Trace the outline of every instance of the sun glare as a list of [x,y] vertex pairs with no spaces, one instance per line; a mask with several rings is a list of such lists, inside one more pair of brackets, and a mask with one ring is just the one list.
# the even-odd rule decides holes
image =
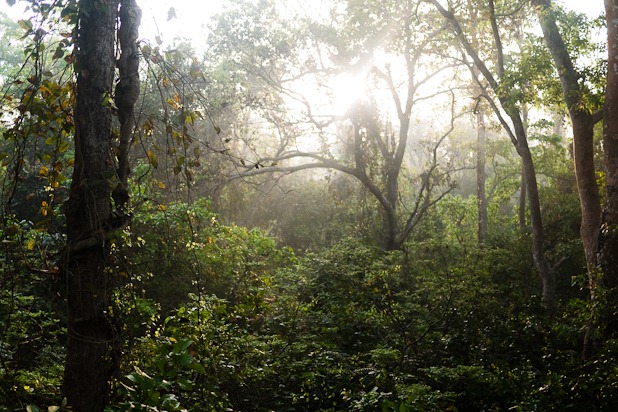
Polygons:
[[366,76],[363,74],[343,74],[332,80],[332,103],[335,114],[340,115],[344,114],[357,102],[367,97],[367,87]]

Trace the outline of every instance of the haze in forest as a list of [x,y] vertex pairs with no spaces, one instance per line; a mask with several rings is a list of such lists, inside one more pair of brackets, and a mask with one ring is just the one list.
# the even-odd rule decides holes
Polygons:
[[225,1],[59,0],[0,2],[0,41],[0,412],[17,411],[314,411],[618,411],[618,64],[618,21],[618,0],[555,2],[551,0],[229,0]]

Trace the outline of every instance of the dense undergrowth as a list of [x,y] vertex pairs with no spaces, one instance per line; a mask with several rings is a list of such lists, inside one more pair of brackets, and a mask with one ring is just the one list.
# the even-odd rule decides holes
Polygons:
[[[116,352],[123,355],[113,374],[109,410],[290,411],[385,411],[614,410],[618,404],[618,342],[604,342],[593,359],[582,362],[581,348],[588,305],[570,279],[562,280],[568,293],[552,313],[540,304],[537,281],[528,255],[529,237],[497,237],[484,248],[473,247],[465,226],[434,220],[423,229],[434,236],[419,236],[403,251],[389,252],[350,238],[323,252],[298,256],[260,231],[220,223],[204,201],[193,205],[173,204],[164,208],[146,207],[134,216],[132,228],[116,234],[125,240],[110,268],[117,273],[118,285],[110,317],[118,321]],[[65,333],[56,267],[58,239],[22,221],[6,224],[3,234],[0,365],[0,410],[59,404]],[[443,206],[465,208],[467,202],[453,198]]]

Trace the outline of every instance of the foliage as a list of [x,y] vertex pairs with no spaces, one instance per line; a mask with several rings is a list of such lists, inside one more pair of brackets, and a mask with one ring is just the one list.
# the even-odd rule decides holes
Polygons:
[[58,246],[58,238],[34,228],[31,222],[23,221],[7,220],[0,231],[2,242],[2,258],[0,258],[0,405],[6,406],[29,403],[50,404],[58,400],[60,383],[63,370],[62,365],[64,350],[62,343],[65,333],[60,321],[60,315],[55,286],[57,271],[54,259],[54,251]]
[[[400,136],[379,97],[379,88],[362,104],[367,111],[327,132],[292,86],[307,74],[314,80],[341,79],[341,72],[367,70],[365,82],[373,87],[383,80],[395,95],[408,80],[413,89],[429,80],[421,77],[439,71],[432,56],[451,62],[451,48],[427,9],[410,7],[413,2],[342,2],[332,10],[333,23],[289,17],[275,2],[238,0],[213,23],[204,59],[183,41],[166,50],[146,42],[141,45],[147,73],[138,132],[143,150],[133,152],[131,223],[105,233],[112,252],[107,269],[115,286],[106,315],[114,323],[113,356],[108,410],[177,411],[296,411],[617,410],[618,343],[600,339],[593,358],[581,360],[581,344],[590,314],[578,228],[580,217],[569,149],[546,120],[529,125],[528,134],[537,171],[546,233],[545,250],[557,273],[559,299],[552,313],[539,302],[539,284],[530,255],[531,233],[518,227],[513,210],[521,176],[514,150],[498,140],[489,141],[489,236],[482,248],[476,244],[477,201],[471,188],[448,194],[454,187],[450,170],[459,159],[475,157],[470,148],[451,151],[471,131],[452,122],[451,147],[425,142],[438,128],[423,113],[403,117],[415,125]],[[66,304],[58,297],[67,283],[57,275],[62,263],[65,225],[60,206],[66,198],[74,156],[72,31],[64,28],[76,24],[75,1],[53,3],[32,2],[39,15],[58,13],[60,24],[54,29],[47,19],[0,24],[2,39],[21,35],[28,64],[21,66],[8,40],[0,46],[4,140],[0,145],[3,212],[0,233],[0,411],[43,408],[61,410]],[[501,87],[513,90],[512,100],[555,110],[559,87],[546,51],[533,35],[519,38],[519,28],[503,37],[518,46],[507,60]],[[583,103],[598,109],[605,67],[594,58],[599,48],[589,40],[595,24],[578,15],[559,11],[558,20],[581,72],[585,74]],[[286,157],[309,129],[319,145],[313,160],[328,163],[341,154],[340,172],[282,178],[286,173],[264,150]],[[394,173],[393,218],[419,217],[406,240],[393,252],[377,246],[383,222],[379,197],[371,198],[371,190],[385,189]],[[249,190],[241,179],[221,190],[231,170],[257,171],[280,170],[273,180],[250,180],[256,190]],[[395,171],[389,169],[402,136],[417,139],[403,151],[411,158]],[[420,78],[385,62],[403,57]],[[479,39],[479,52],[492,61],[492,39]],[[497,13],[509,28],[517,26],[508,13]],[[595,305],[614,306],[601,293]],[[508,2],[496,2],[500,12],[510,11]],[[425,101],[425,94],[412,95],[414,102]],[[365,187],[351,178],[363,174]],[[350,140],[356,126],[357,148]],[[297,117],[314,124],[301,126]],[[466,106],[457,102],[449,110]]]

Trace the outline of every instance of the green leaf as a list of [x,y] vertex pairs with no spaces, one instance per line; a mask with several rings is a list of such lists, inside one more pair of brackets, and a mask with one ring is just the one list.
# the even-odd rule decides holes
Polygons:
[[16,23],[18,23],[20,27],[27,31],[31,31],[33,27],[33,25],[31,21],[29,20],[20,20]]
[[53,60],[57,60],[64,57],[65,53],[64,49],[60,46],[55,50],[54,56],[53,54],[52,58]]
[[188,367],[191,369],[199,373],[205,373],[205,369],[203,365],[199,363],[194,362]]
[[193,386],[193,381],[187,378],[179,378],[177,381],[178,385],[180,388],[180,389],[188,391],[192,390]]
[[193,342],[190,340],[183,340],[176,342],[173,347],[172,351],[177,354],[184,352]]

